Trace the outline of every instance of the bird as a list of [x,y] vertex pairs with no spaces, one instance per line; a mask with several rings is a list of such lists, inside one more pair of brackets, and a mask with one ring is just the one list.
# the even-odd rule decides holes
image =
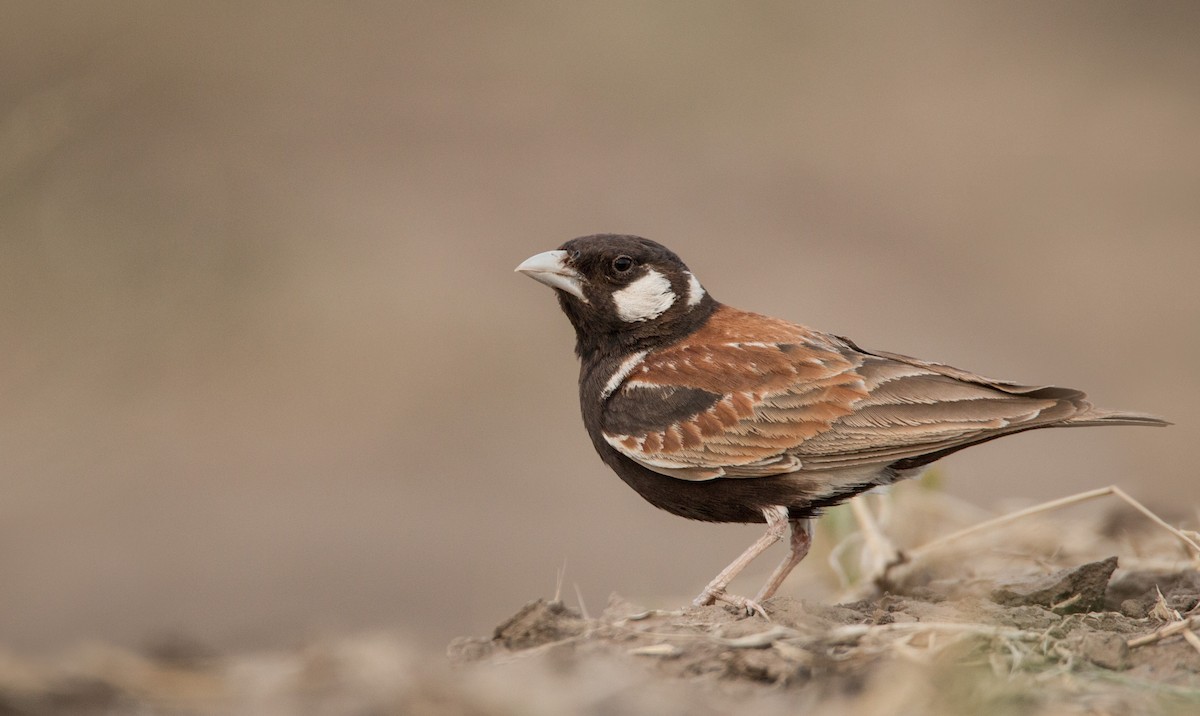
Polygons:
[[[650,504],[675,515],[705,522],[766,524],[765,533],[706,585],[692,603],[698,607],[720,602],[767,617],[763,603],[772,597],[812,545],[811,521],[824,510],[869,490],[915,476],[932,462],[965,448],[1016,433],[1043,428],[1116,425],[1163,426],[1171,423],[1150,414],[1096,409],[1082,391],[1065,387],[1024,385],[985,377],[958,368],[890,352],[864,349],[851,340],[777,318],[735,308],[717,301],[675,253],[657,242],[634,235],[598,234],[576,238],[525,260],[514,270],[554,289],[561,308],[574,328],[582,422],[601,460]],[[742,570],[787,534],[789,552],[753,598],[728,593],[728,585]]]

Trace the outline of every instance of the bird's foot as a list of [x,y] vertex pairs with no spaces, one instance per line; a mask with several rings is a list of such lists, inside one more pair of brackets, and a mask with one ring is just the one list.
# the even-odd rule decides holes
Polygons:
[[761,604],[755,600],[737,595],[728,594],[724,588],[716,588],[708,587],[693,600],[693,605],[698,607],[710,605],[719,601],[731,605],[748,616],[758,615],[770,622],[770,618]]

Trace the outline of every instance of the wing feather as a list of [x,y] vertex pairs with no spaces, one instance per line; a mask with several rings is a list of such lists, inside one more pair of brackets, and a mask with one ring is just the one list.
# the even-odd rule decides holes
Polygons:
[[1091,409],[1081,393],[1070,389],[1027,386],[987,379],[955,368],[889,353],[864,351],[846,340],[775,319],[720,306],[705,327],[678,344],[650,352],[626,367],[607,397],[602,426],[604,439],[623,454],[657,472],[686,480],[774,475],[787,472],[832,470],[875,464],[920,464],[924,456],[936,456],[1004,434],[1065,421]]

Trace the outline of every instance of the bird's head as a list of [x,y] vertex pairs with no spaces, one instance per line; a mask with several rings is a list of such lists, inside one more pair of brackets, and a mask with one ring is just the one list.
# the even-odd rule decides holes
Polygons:
[[562,308],[576,330],[578,353],[582,356],[596,351],[605,352],[647,347],[676,340],[695,330],[717,305],[678,256],[660,244],[637,236],[602,234],[571,239],[557,249],[532,256],[515,269],[555,289]]

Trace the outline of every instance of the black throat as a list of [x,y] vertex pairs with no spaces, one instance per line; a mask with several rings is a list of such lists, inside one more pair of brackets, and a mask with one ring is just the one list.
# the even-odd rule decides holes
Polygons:
[[616,359],[618,363],[626,356],[636,352],[664,347],[693,333],[700,328],[720,304],[706,294],[700,302],[684,311],[672,310],[654,320],[641,323],[623,325],[616,329],[593,320],[591,315],[579,310],[574,302],[560,295],[560,304],[575,330],[576,336],[575,352],[585,370],[589,365]]

